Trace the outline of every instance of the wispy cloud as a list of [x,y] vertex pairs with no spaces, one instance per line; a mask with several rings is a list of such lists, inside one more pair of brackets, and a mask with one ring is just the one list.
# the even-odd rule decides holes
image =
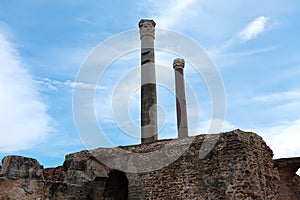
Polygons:
[[[260,118],[262,123],[268,123],[260,128],[253,128],[249,130],[257,133],[263,137],[266,142],[271,148],[273,151],[275,158],[299,156],[300,150],[299,142],[300,138],[300,120],[299,115],[300,89],[294,89],[292,90],[280,91],[258,95],[240,100],[240,103],[249,106],[251,109],[251,106],[259,106],[259,110],[255,114],[255,118]],[[258,124],[255,126],[258,127]],[[256,119],[258,122],[260,121]]]
[[277,116],[279,112],[281,117],[285,116],[289,118],[290,119],[294,119],[298,117],[299,116],[299,112],[298,112],[300,104],[300,90],[298,89],[292,89],[294,90],[281,91],[270,93],[265,94],[261,95],[257,95],[253,97],[246,97],[236,101],[242,105],[255,105],[264,106],[261,108],[265,109],[263,114],[269,113],[272,117]]
[[246,42],[247,41],[255,38],[259,35],[266,31],[267,28],[269,28],[267,23],[269,20],[268,18],[264,16],[259,16],[261,17],[258,17],[254,20],[249,23],[246,27],[239,32],[238,36],[241,40]]
[[263,95],[259,95],[252,98],[251,101],[257,101],[270,102],[270,101],[274,102],[290,100],[300,100],[300,90],[291,90],[289,91],[285,91],[281,92],[271,93]]
[[260,16],[251,21],[242,29],[235,35],[229,40],[228,40],[222,48],[223,49],[224,49],[239,43],[243,43],[247,42],[256,38],[260,35],[267,31],[272,29],[276,23],[269,18],[265,16]]
[[[180,23],[181,20],[185,19],[187,15],[191,12],[191,9],[188,9],[197,1],[195,0],[187,0],[183,1],[177,0],[167,1],[169,2],[159,1],[149,0],[147,4],[148,5],[152,5],[152,7],[151,8],[147,7],[146,9],[155,20],[159,22],[159,27],[162,28],[171,28]],[[142,6],[143,8],[145,4],[143,4]]]
[[[246,50],[235,52],[229,52],[229,49],[238,45],[244,44],[250,41],[255,39],[266,32],[272,30],[278,23],[277,21],[265,16],[260,16],[251,21],[238,32],[232,36],[229,40],[226,41],[222,44],[210,50],[209,53],[215,60],[222,60],[223,66],[229,65],[233,65],[233,63],[238,58],[244,56],[248,56],[248,57],[253,55],[267,52],[276,50],[279,47],[274,45],[265,47],[264,46],[254,49]],[[227,60],[231,60],[230,62]]]
[[9,152],[26,149],[44,140],[53,128],[49,125],[51,120],[50,116],[46,113],[46,105],[40,100],[40,96],[32,78],[24,66],[23,62],[13,45],[8,41],[4,35],[0,33],[0,58],[1,62],[0,67],[0,111],[1,109],[0,118],[0,133],[1,137],[0,144],[0,152]]
[[65,89],[72,89],[76,87],[76,88],[87,89],[97,89],[95,90],[101,89],[105,89],[105,87],[94,85],[87,83],[80,82],[76,82],[69,80],[63,81],[55,80],[47,78],[41,78],[43,79],[38,79],[34,81],[40,86],[39,88],[44,91],[57,91]]
[[275,158],[290,157],[299,156],[300,150],[299,142],[300,140],[300,136],[299,132],[300,128],[300,119],[289,121],[279,123],[275,126],[273,126],[269,128],[262,128],[260,131],[254,130],[254,132],[258,133],[263,136],[263,137],[268,145],[270,146],[273,151],[274,155]]

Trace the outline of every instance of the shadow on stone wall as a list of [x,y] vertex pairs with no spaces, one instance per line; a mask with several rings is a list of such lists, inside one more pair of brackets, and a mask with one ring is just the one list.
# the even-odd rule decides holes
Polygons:
[[109,176],[105,187],[104,194],[104,200],[115,200],[113,199],[120,200],[127,200],[128,194],[128,180],[124,172],[122,172],[117,170],[113,170],[107,175]]
[[280,178],[279,187],[279,195],[280,199],[299,200],[300,198],[300,178],[296,173],[300,167],[300,157],[295,157],[297,158],[286,158],[278,159],[274,160],[275,167],[277,167],[279,174]]

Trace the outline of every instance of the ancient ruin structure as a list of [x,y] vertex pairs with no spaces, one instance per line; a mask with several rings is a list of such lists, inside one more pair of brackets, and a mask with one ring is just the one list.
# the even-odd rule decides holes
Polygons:
[[[45,168],[34,159],[17,156],[8,156],[3,159],[0,168],[0,200],[87,200],[187,200],[191,199],[200,200],[267,200],[300,200],[300,178],[296,173],[300,166],[300,157],[273,160],[273,153],[261,137],[254,133],[237,130],[224,133],[188,137],[186,107],[183,76],[184,60],[175,58],[173,65],[175,70],[177,107],[178,139],[157,141],[157,122],[154,47],[154,32],[155,22],[151,20],[141,20],[139,24],[141,40],[142,96],[142,144],[112,148],[100,148],[73,153],[66,156],[63,165],[53,168]],[[162,163],[168,163],[154,169],[152,167]],[[170,159],[173,155],[177,155],[175,160]],[[138,170],[142,165],[143,171]],[[209,146],[212,150],[206,151]]]
[[185,63],[184,59],[183,59],[178,58],[173,61],[173,67],[175,71],[175,78],[176,98],[176,102],[177,118],[177,122],[178,138],[181,138],[188,137],[188,131],[187,114],[186,103],[185,90],[184,77],[184,73],[183,71]]
[[141,45],[141,141],[144,145],[144,143],[150,143],[156,141],[158,136],[157,119],[157,98],[156,87],[155,64],[154,48],[155,28],[156,23],[152,20],[142,20],[139,22]]
[[[272,160],[273,152],[260,137],[254,133],[237,130],[231,132],[221,133],[217,142],[209,153],[203,159],[198,156],[203,141],[211,142],[207,135],[194,136],[192,144],[187,144],[187,138],[179,139],[158,141],[153,143],[122,147],[133,152],[145,153],[159,149],[166,144],[170,144],[171,150],[165,152],[165,158],[174,149],[182,148],[182,146],[189,145],[188,149],[173,163],[158,170],[142,173],[127,173],[104,165],[106,159],[114,159],[113,149],[98,148],[92,151],[84,151],[67,155],[62,166],[54,168],[43,168],[35,159],[16,156],[7,156],[2,161],[2,168],[0,172],[0,200],[13,200],[17,199],[28,200],[46,199],[53,200],[65,200],[69,199],[80,200],[88,199],[101,200],[115,199],[120,200],[127,199],[131,200],[194,199],[206,199],[243,200],[247,199],[260,200],[268,199],[277,200],[300,200],[300,177],[294,173],[300,166],[300,158]],[[151,165],[151,161],[145,156],[144,161]]]
[[278,170],[280,179],[279,184],[279,191],[278,199],[300,199],[300,178],[296,173],[297,171],[300,167],[300,158],[284,158],[282,159],[278,159],[274,161],[275,166]]

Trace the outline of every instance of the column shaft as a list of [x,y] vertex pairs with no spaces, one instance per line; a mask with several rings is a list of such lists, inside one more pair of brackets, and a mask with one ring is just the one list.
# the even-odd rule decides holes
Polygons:
[[183,138],[188,137],[188,127],[187,118],[186,99],[185,94],[184,75],[183,69],[184,67],[184,60],[182,59],[175,59],[173,63],[173,66],[175,70],[175,77],[176,97],[176,102],[177,118],[177,122],[178,138]]
[[141,141],[144,145],[144,143],[150,143],[156,141],[158,136],[157,120],[157,101],[156,84],[155,67],[154,44],[154,34],[155,22],[152,20],[141,20],[139,24],[140,31],[141,47]]

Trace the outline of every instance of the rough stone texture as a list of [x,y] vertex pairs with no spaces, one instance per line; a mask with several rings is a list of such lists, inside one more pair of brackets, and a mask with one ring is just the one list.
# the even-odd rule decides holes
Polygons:
[[[144,199],[276,199],[277,183],[279,179],[277,171],[273,168],[272,152],[259,136],[252,133],[246,133],[239,131],[228,132],[221,135],[217,143],[207,156],[203,159],[199,159],[199,150],[206,135],[197,136],[187,152],[180,157],[176,162],[165,168],[152,172],[138,175],[139,179],[144,190]],[[134,199],[138,198],[129,186],[130,195]],[[135,193],[139,195],[140,191]],[[174,148],[181,148],[175,146]]]
[[12,179],[25,178],[41,178],[43,170],[43,166],[40,165],[37,160],[31,158],[27,158],[19,156],[8,156],[3,159],[2,164],[1,172],[0,174]]
[[280,199],[300,200],[300,178],[296,173],[297,171],[300,167],[300,157],[296,157],[298,158],[286,158],[274,160],[275,165],[277,168],[279,172],[280,178],[279,186],[281,191],[279,194]]
[[[158,141],[154,143],[122,147],[122,149],[137,153],[144,153],[159,149],[167,144],[171,144],[170,148],[165,157],[160,160],[168,159],[168,153],[184,147],[190,138],[194,141],[180,158],[166,167],[153,171],[141,173],[126,173],[105,166],[106,159],[118,160],[114,154],[116,149],[105,149],[101,148],[90,151],[84,151],[67,155],[63,166],[45,169],[34,159],[15,156],[8,156],[3,159],[0,177],[0,199],[22,199],[26,200],[49,199],[61,200],[72,199],[129,199],[133,200],[146,199],[247,199],[299,199],[299,178],[295,173],[299,167],[299,158],[272,160],[273,153],[260,136],[253,133],[237,130],[230,132],[222,133],[211,151],[203,158],[199,158],[199,150],[204,145],[203,141],[214,143],[214,136],[207,139],[208,135],[203,135],[182,139]],[[130,166],[135,167],[130,161],[130,155],[126,155],[126,160],[123,156],[116,164],[116,168]],[[134,165],[141,165],[149,162],[147,157],[142,161]]]

